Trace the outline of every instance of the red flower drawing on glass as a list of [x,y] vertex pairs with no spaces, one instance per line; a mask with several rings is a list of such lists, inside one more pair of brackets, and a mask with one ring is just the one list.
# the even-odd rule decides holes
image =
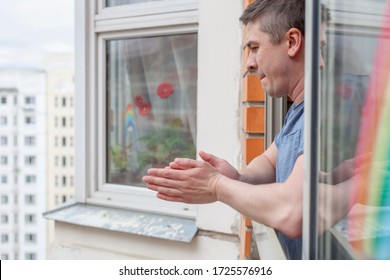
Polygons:
[[172,84],[165,82],[164,82],[160,84],[157,89],[157,95],[161,98],[165,99],[172,95],[174,91]]

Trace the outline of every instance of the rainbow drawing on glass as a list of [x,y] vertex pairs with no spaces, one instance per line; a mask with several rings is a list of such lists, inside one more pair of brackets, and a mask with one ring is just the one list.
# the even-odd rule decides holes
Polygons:
[[[371,206],[371,211],[366,211],[358,215],[350,215],[348,219],[348,239],[360,258],[379,259],[390,259],[390,40],[386,34],[390,27],[390,1],[388,1],[383,25],[378,42],[373,69],[365,103],[363,108],[357,153],[356,162],[356,174],[351,195],[351,206],[357,203]],[[361,238],[353,238],[359,228],[362,232]]]
[[127,145],[133,143],[131,144],[135,144],[136,147],[137,145],[137,133],[135,119],[135,114],[132,105],[129,103],[126,108],[125,113],[125,131],[124,129],[126,143]]
[[131,131],[135,133],[136,130],[135,123],[134,111],[131,104],[128,104],[125,113],[125,127],[126,135],[130,127],[131,129]]

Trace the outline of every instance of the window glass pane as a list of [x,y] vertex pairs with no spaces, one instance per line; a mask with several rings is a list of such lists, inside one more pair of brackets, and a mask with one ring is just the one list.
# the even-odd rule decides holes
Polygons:
[[195,157],[196,122],[197,86],[197,34],[192,34],[178,35],[107,41],[107,100],[108,104],[107,119],[107,182],[112,183],[139,186],[144,186],[141,180],[147,169],[154,166],[165,166],[176,157]]
[[106,7],[118,6],[132,4],[140,3],[153,2],[157,1],[161,2],[166,0],[106,0]]
[[330,3],[333,24],[329,26],[327,34],[327,46],[324,52],[325,68],[322,72],[322,94],[320,99],[321,115],[320,131],[321,135],[320,150],[320,167],[318,197],[318,226],[322,233],[319,239],[319,259],[342,259],[347,258],[370,259],[390,259],[390,101],[390,1],[348,1],[324,1]]

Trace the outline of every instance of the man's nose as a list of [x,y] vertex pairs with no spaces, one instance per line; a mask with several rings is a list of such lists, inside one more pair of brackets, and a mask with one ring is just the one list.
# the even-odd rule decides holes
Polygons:
[[250,56],[249,56],[246,62],[246,66],[248,71],[253,71],[257,70],[257,64],[255,59]]

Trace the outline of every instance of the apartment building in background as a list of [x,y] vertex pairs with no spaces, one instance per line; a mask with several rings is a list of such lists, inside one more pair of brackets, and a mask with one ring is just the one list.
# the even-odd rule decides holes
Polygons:
[[41,215],[46,210],[46,155],[47,151],[46,144],[46,73],[40,69],[0,69],[0,202],[0,247],[1,259],[46,259],[46,222]]
[[[46,98],[47,104],[47,170],[46,174],[47,178],[47,210],[51,210],[74,198],[74,55],[70,53],[68,54],[53,54],[47,57],[44,62],[44,66],[46,71],[46,84],[47,94]],[[53,241],[54,224],[48,220],[48,245]]]

